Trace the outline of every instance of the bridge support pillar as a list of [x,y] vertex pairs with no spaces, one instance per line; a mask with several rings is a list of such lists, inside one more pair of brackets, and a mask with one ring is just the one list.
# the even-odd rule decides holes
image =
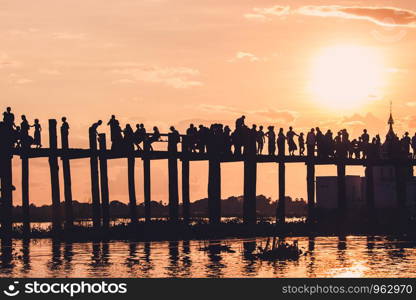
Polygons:
[[279,163],[279,176],[278,174],[279,180],[279,197],[277,206],[276,217],[276,221],[279,223],[285,223],[285,215],[286,211],[285,202],[285,181],[286,183],[285,176],[285,164],[282,160]]
[[311,222],[315,221],[316,217],[315,212],[315,166],[312,162],[308,162],[307,165],[307,195],[308,213],[307,222]]
[[189,150],[187,136],[183,136],[182,139],[182,154],[184,155],[182,159],[182,211],[183,223],[188,224],[190,220],[190,192],[189,183],[190,169],[190,165],[189,158],[186,156],[189,154]]
[[[61,158],[62,162],[63,170],[64,190],[65,212],[65,223],[64,225],[65,229],[73,229],[73,209],[72,188],[71,171],[70,167],[70,163],[69,158],[63,157]],[[61,129],[61,147],[64,151],[69,148],[69,142],[67,133]]]
[[[151,221],[151,174],[150,163],[150,159],[144,157],[143,160],[143,169],[144,191],[144,196],[145,218],[145,222],[148,223]],[[146,155],[150,149],[150,147],[146,140],[143,143],[144,155]]]
[[128,161],[128,182],[129,200],[129,204],[130,214],[131,224],[137,224],[137,204],[136,200],[135,181],[135,158],[133,154],[129,154]]
[[256,214],[256,190],[257,170],[257,166],[255,158],[251,158],[244,160],[244,192],[243,215],[243,219],[244,223],[249,225],[256,224],[257,215]]
[[89,142],[91,155],[90,160],[91,189],[92,201],[92,209],[93,229],[100,229],[101,225],[100,201],[99,180],[98,160],[97,155],[97,140],[96,131],[90,127],[89,132]]
[[61,223],[60,200],[59,172],[58,160],[56,152],[57,150],[57,121],[54,119],[49,119],[49,137],[50,151],[49,162],[51,182],[52,202],[52,230],[56,233],[61,230]]
[[346,198],[346,167],[344,163],[338,163],[337,166],[337,186],[338,204],[338,208],[341,216],[345,215],[347,207]]
[[179,210],[178,203],[179,205],[178,186],[178,176],[177,153],[177,143],[172,139],[176,138],[171,134],[169,134],[168,139],[168,148],[169,153],[168,164],[168,170],[169,192],[169,220],[172,222],[178,222]]
[[108,170],[107,159],[105,155],[106,149],[107,151],[106,144],[106,134],[99,134],[99,149],[101,153],[99,157],[100,173],[101,200],[102,204],[102,214],[103,228],[108,229],[110,225],[109,199],[108,176]]
[[29,201],[29,161],[27,157],[23,157],[21,158],[22,174],[22,180],[21,184],[22,192],[22,211],[23,231],[24,235],[26,235],[30,233],[30,222]]
[[209,161],[208,187],[208,197],[209,219],[210,224],[219,224],[221,220],[221,169],[219,160],[212,157]]

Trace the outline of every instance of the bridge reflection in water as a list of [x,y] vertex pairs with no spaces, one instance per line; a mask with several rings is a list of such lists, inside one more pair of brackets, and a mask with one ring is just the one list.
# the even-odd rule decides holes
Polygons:
[[250,254],[261,242],[265,243],[265,239],[233,239],[222,241],[208,241],[212,244],[227,243],[235,253],[209,251],[200,251],[202,241],[140,242],[129,242],[117,241],[103,242],[65,243],[48,239],[16,240],[1,240],[0,277],[386,277],[414,277],[416,266],[416,242],[400,240],[382,236],[341,236],[339,237],[309,237],[285,238],[289,242],[299,240],[299,245],[306,254],[296,261],[282,261],[268,262],[255,260]]

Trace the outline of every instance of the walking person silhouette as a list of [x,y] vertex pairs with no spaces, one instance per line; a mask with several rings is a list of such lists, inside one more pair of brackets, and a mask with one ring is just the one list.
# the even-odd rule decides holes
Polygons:
[[276,135],[274,131],[274,126],[268,126],[268,130],[265,134],[265,135],[268,139],[268,154],[272,156],[276,155],[275,154],[276,148]]
[[36,148],[40,148],[42,147],[41,140],[41,131],[42,129],[38,119],[35,119],[34,121],[34,125],[30,126],[35,128],[34,134],[33,145],[36,145]]
[[291,127],[290,125],[289,130],[286,135],[288,143],[289,151],[289,155],[293,156],[295,150],[296,152],[297,148],[296,144],[294,140],[294,136],[298,136],[299,138],[299,135],[294,132],[292,125]]
[[313,157],[315,154],[316,136],[315,133],[315,129],[313,128],[311,128],[310,132],[308,132],[306,141],[307,149],[307,156],[309,157]]
[[63,144],[60,146],[64,149],[70,148],[69,147],[69,143],[68,139],[69,133],[69,128],[70,128],[66,117],[62,117],[61,120],[62,120],[62,124],[60,129],[61,133],[62,140]]

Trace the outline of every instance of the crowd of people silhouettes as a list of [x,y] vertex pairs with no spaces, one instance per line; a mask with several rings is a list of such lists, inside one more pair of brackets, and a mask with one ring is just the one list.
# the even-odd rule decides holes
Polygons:
[[[372,157],[380,157],[382,144],[379,134],[371,139],[369,134],[365,128],[358,138],[350,139],[347,129],[339,130],[335,136],[331,130],[327,130],[325,134],[321,131],[319,127],[313,128],[307,133],[296,133],[291,125],[286,133],[281,127],[276,134],[274,126],[268,126],[265,132],[264,127],[253,124],[251,128],[245,124],[246,116],[242,116],[235,121],[235,128],[232,132],[231,127],[220,124],[211,124],[209,128],[203,125],[196,126],[192,123],[182,137],[182,141],[186,138],[186,150],[195,153],[211,153],[240,155],[250,153],[262,155],[266,141],[268,146],[268,155],[272,156],[279,155],[286,155],[287,148],[289,156],[304,156],[306,151],[306,156],[316,156],[320,158],[328,158],[332,157],[356,159]],[[147,133],[144,124],[136,124],[134,131],[129,123],[122,129],[114,114],[106,124],[110,127],[111,149],[117,151],[154,150],[152,144],[161,140],[161,133],[155,125],[152,133]],[[0,134],[2,141],[9,141],[11,147],[19,148],[42,147],[41,138],[42,129],[39,120],[35,119],[33,125],[30,125],[25,115],[21,116],[20,126],[15,124],[15,117],[9,106],[3,114],[3,120],[0,124]],[[406,131],[401,139],[395,134],[385,137],[391,139],[389,145],[391,153],[395,153],[416,159],[416,132],[412,139]],[[177,144],[181,142],[181,136],[175,128],[170,126],[168,151],[177,151]],[[62,117],[61,135],[68,137],[69,133],[69,126],[66,117]],[[98,136],[98,128],[103,123],[100,119],[89,128],[90,134]],[[30,127],[34,128],[33,138],[30,134]],[[68,148],[68,145],[62,145],[63,148]],[[62,141],[69,140],[65,137]]]

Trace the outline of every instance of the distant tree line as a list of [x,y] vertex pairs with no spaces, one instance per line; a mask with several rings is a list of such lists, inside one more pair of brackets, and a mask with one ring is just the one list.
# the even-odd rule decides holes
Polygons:
[[[242,217],[243,213],[243,196],[233,196],[221,201],[222,217]],[[258,195],[256,198],[257,216],[262,217],[275,217],[277,202],[263,195]],[[304,199],[293,199],[287,196],[285,200],[286,202],[286,216],[291,217],[302,217],[307,215],[307,205]],[[51,205],[37,206],[31,203],[30,208],[30,215],[31,221],[51,221],[52,211]],[[74,218],[79,220],[91,218],[92,207],[90,203],[80,202],[73,200],[73,208]],[[129,209],[128,205],[117,200],[110,201],[110,214],[112,218],[129,218]],[[190,206],[191,215],[194,217],[208,217],[208,199],[204,198],[191,203]],[[169,209],[168,204],[163,204],[162,201],[151,201],[151,209],[152,217],[161,218],[169,216]],[[15,221],[20,221],[22,218],[22,206],[15,206],[13,209],[13,216]],[[139,217],[144,217],[144,203],[137,205],[137,212]],[[62,201],[61,206],[61,214],[64,215],[64,204]]]

